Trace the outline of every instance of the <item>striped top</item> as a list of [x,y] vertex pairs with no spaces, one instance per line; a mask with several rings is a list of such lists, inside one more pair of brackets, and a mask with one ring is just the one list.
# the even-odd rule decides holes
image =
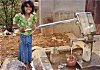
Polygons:
[[[22,32],[20,31],[21,34],[28,35],[32,34],[32,28],[35,27],[35,23],[37,22],[37,17],[35,12],[32,13],[34,14],[30,14],[30,16],[27,20],[24,15],[20,13],[16,14],[13,20],[13,24],[16,24],[20,27],[18,28],[22,28],[26,31],[24,32]],[[28,29],[29,29],[29,30],[28,31]]]

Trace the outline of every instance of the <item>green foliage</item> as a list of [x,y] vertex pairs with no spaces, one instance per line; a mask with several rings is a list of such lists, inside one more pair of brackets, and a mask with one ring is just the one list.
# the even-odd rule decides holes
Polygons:
[[13,18],[18,11],[20,11],[20,5],[21,1],[19,0],[0,0],[0,25],[6,26],[6,29],[10,31],[12,30],[13,20]]
[[0,0],[0,2],[4,1],[3,2],[9,1],[7,0]]

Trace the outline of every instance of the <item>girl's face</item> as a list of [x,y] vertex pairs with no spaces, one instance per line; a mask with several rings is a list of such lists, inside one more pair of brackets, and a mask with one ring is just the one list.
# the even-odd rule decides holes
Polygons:
[[27,6],[24,7],[25,11],[25,14],[30,14],[32,10],[32,9],[28,3]]

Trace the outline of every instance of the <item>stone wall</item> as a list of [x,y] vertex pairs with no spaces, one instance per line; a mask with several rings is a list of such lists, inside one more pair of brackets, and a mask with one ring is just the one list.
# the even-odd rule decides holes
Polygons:
[[[42,24],[44,24],[57,21],[64,20],[72,18],[74,18],[75,11],[76,12],[86,11],[85,10],[85,6],[86,0],[39,0],[39,22]],[[80,32],[78,26],[74,23],[76,22],[71,22],[74,24],[68,25],[65,24],[61,25],[56,25],[58,26],[44,28],[41,30],[43,34],[60,33],[65,32],[74,32],[75,34],[75,35],[79,36],[80,34]],[[51,21],[46,20],[49,18]]]

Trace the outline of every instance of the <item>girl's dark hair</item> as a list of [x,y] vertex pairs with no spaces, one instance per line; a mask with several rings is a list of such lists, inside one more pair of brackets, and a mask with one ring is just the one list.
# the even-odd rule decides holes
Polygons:
[[34,4],[30,1],[27,1],[23,2],[21,7],[22,13],[23,14],[25,14],[25,9],[23,8],[28,6],[26,5],[29,4],[32,9],[32,11],[30,13],[32,14],[34,11]]

